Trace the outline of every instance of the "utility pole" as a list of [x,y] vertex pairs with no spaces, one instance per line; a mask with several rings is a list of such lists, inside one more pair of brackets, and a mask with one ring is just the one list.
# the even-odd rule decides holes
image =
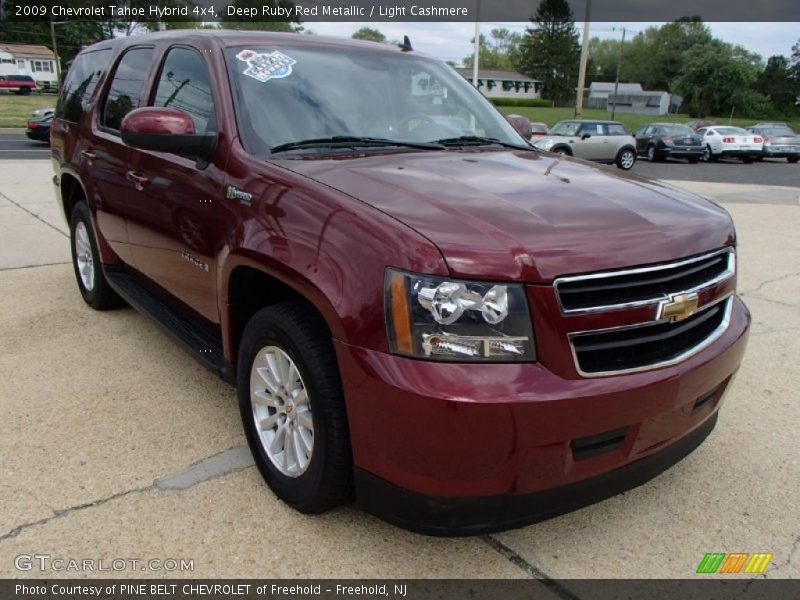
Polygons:
[[51,19],[50,24],[51,41],[53,48],[53,52],[55,56],[55,60],[57,81],[57,89],[60,93],[61,83],[61,73],[60,60],[57,45],[55,31],[55,23]]
[[612,107],[611,120],[615,120],[615,114],[617,102],[617,95],[623,57],[623,53],[626,31],[624,26],[622,29],[622,35],[618,58],[616,73],[616,76],[613,94],[613,102]]
[[582,46],[580,60],[578,84],[575,111],[575,119],[581,119],[583,110],[583,93],[585,85],[585,74],[588,55],[589,32],[591,13],[591,0],[586,0],[586,8],[585,13]]
[[480,0],[476,0],[476,11],[475,32],[474,41],[473,64],[472,82],[475,88],[478,88],[479,70],[479,60],[480,38],[480,25],[479,16]]

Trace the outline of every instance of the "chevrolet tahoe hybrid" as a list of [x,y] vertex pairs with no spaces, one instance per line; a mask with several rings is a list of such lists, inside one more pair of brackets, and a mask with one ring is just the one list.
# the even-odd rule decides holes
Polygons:
[[482,95],[447,65],[403,47],[302,35],[213,31],[174,31],[102,42],[82,50],[69,71],[51,128],[56,197],[69,222],[76,284],[85,302],[99,311],[126,302],[153,319],[209,369],[236,386],[245,434],[260,472],[275,494],[301,512],[318,513],[353,498],[366,510],[400,526],[430,534],[471,534],[513,527],[563,513],[643,483],[687,455],[709,434],[745,349],[750,315],[736,292],[736,238],[732,220],[720,206],[675,188],[565,156],[546,154],[530,146]]

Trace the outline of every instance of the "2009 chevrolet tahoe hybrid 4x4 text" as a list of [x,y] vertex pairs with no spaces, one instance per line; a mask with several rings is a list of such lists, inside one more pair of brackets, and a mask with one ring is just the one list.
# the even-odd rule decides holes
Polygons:
[[735,230],[728,213],[709,201],[661,184],[567,157],[550,156],[532,148],[478,91],[446,65],[403,47],[287,34],[179,31],[101,42],[82,51],[69,72],[51,129],[56,191],[70,225],[76,280],[86,303],[101,310],[126,301],[158,322],[201,361],[237,386],[244,428],[258,467],[275,494],[302,512],[320,512],[354,496],[361,507],[399,525],[430,534],[469,534],[512,527],[568,511],[644,482],[693,451],[714,427],[720,402],[743,357],[750,315],[736,293]]

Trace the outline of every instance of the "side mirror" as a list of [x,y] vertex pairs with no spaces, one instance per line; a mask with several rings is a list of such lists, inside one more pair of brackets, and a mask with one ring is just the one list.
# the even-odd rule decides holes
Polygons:
[[585,140],[591,137],[591,134],[587,133],[583,133],[581,136],[581,139],[584,140]]
[[217,141],[217,133],[196,134],[193,118],[188,113],[175,109],[159,107],[143,107],[132,111],[125,116],[121,124],[121,138],[125,144],[139,149],[178,154],[199,159],[206,159],[211,157],[216,149]]
[[513,114],[507,116],[506,119],[519,134],[528,142],[533,134],[531,122],[525,117],[521,115]]

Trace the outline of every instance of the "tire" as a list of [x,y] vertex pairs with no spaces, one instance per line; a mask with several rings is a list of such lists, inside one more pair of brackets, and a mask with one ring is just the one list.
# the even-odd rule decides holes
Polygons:
[[615,160],[617,167],[623,170],[630,170],[634,165],[636,161],[636,155],[635,151],[629,148],[623,148],[618,154]]
[[787,162],[791,164],[797,164],[800,159],[799,157],[787,157]]
[[750,164],[754,162],[754,158],[750,156],[742,156],[741,159],[744,164]]
[[88,205],[82,201],[75,204],[72,212],[70,222],[70,241],[73,267],[79,290],[84,300],[88,305],[97,310],[106,310],[122,306],[124,302],[109,285],[104,274],[91,221],[91,215]]
[[690,157],[692,158],[688,158],[687,160],[689,164],[696,164],[699,162],[699,158],[695,157]]
[[[279,498],[299,511],[306,513],[320,513],[339,505],[350,496],[353,466],[348,424],[341,381],[330,333],[321,317],[313,310],[295,303],[280,303],[263,309],[255,314],[246,325],[240,346],[237,375],[237,391],[244,430],[256,464],[267,484]],[[295,445],[285,445],[290,435]]]
[[651,162],[659,162],[663,160],[662,158],[657,155],[655,147],[653,145],[649,145],[646,151],[648,160]]
[[763,162],[764,158],[763,156],[759,156],[755,158],[756,162]]
[[710,146],[707,145],[704,151],[702,158],[703,162],[716,162],[719,158],[713,154],[711,150]]
[[21,87],[19,91],[19,94],[25,96],[30,95],[31,91],[31,88],[29,87]]
[[563,146],[559,146],[552,150],[553,153],[563,156],[572,156],[572,154],[568,148]]

